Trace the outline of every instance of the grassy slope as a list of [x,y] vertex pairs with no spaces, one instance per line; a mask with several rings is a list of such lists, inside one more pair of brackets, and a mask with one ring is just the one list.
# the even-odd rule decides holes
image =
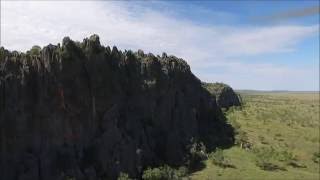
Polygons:
[[241,149],[238,145],[228,149],[224,150],[224,154],[236,168],[221,168],[212,164],[209,160],[205,161],[206,166],[203,170],[196,172],[191,175],[191,179],[197,180],[214,179],[319,179],[319,164],[312,161],[313,153],[319,152],[319,94],[315,93],[267,93],[242,93],[244,104],[243,109],[231,109],[226,114],[231,124],[235,123],[240,124],[240,130],[247,133],[248,140],[252,145],[255,150],[264,147],[268,148],[273,147],[276,152],[286,152],[291,153],[295,156],[297,164],[307,166],[304,168],[295,168],[287,164],[287,162],[272,158],[272,162],[287,170],[264,171],[260,169],[256,164],[256,159],[259,158],[252,150]]

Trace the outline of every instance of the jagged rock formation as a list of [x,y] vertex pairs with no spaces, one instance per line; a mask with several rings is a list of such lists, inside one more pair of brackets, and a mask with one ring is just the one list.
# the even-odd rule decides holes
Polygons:
[[222,83],[203,83],[203,85],[211,94],[215,96],[216,102],[219,107],[228,109],[229,107],[234,106],[240,106],[241,104],[239,97],[233,90],[231,87],[226,84]]
[[161,164],[180,165],[186,162],[188,158],[188,149],[194,140],[204,141],[207,146],[212,147],[233,143],[233,130],[225,124],[223,116],[215,101],[211,100],[210,95],[201,85],[200,81],[191,73],[190,68],[184,60],[164,54],[160,57],[150,54],[146,55],[141,51],[134,53],[130,51],[121,52],[115,47],[111,48],[100,45],[98,36],[94,35],[82,42],[75,42],[67,38],[63,39],[62,45],[49,45],[41,49],[35,47],[26,53],[10,52],[1,47],[0,52],[0,174],[0,178],[8,180],[14,179],[25,180],[57,180],[72,177],[79,179],[115,179],[121,171],[126,172],[133,177],[141,177],[141,173],[144,168]]

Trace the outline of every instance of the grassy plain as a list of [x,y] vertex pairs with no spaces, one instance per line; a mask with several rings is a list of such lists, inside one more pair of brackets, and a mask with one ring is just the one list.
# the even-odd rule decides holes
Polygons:
[[242,97],[243,105],[241,108],[232,108],[225,112],[229,122],[236,128],[237,134],[236,138],[239,143],[231,148],[223,150],[223,155],[233,167],[222,167],[214,164],[210,158],[204,162],[205,168],[190,175],[190,178],[194,180],[229,179],[253,179],[257,180],[268,179],[276,179],[282,180],[289,179],[318,180],[320,171],[319,166],[320,153],[319,116],[319,93],[295,92],[240,92]]

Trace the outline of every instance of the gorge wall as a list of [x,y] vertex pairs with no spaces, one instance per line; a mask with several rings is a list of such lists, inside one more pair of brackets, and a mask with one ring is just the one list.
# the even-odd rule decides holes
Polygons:
[[75,42],[66,37],[60,45],[49,45],[41,49],[33,49],[25,53],[0,49],[0,178],[7,180],[55,180],[73,176],[77,179],[115,179],[120,172],[126,172],[133,177],[141,177],[141,171],[147,167],[168,164],[174,166],[178,166],[187,162],[189,155],[189,147],[196,141],[203,141],[208,148],[212,148],[233,143],[233,132],[231,127],[226,123],[222,112],[210,95],[201,85],[201,81],[192,74],[188,65],[184,60],[164,54],[160,57],[141,52],[120,51],[115,47],[111,48],[102,46],[97,35],[93,35],[82,42]]

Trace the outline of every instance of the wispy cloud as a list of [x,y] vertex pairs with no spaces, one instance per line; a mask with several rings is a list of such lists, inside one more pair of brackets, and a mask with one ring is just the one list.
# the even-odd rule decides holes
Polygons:
[[[233,61],[238,57],[292,51],[296,48],[296,44],[306,38],[317,34],[318,30],[318,26],[309,26],[293,25],[254,27],[246,26],[220,26],[208,25],[202,26],[186,19],[182,20],[174,17],[165,15],[161,12],[149,10],[139,6],[129,6],[123,3],[113,2],[90,1],[78,2],[74,1],[52,2],[48,1],[42,2],[38,1],[32,2],[17,2],[1,1],[1,34],[2,40],[1,45],[9,49],[26,50],[36,44],[44,46],[50,43],[59,43],[63,37],[67,35],[76,40],[80,40],[94,33],[99,34],[102,42],[106,45],[116,45],[123,49],[131,49],[135,50],[140,49],[157,54],[165,52],[179,56],[187,60],[191,67],[201,79],[205,79],[209,81],[218,81],[217,76],[213,76],[209,79],[209,74],[201,71],[202,67],[216,67],[217,63],[224,64],[225,68],[232,69],[229,61]],[[275,71],[272,67],[267,70],[271,73]],[[252,64],[256,69],[263,69],[263,68]],[[262,75],[258,71],[255,75]]]

